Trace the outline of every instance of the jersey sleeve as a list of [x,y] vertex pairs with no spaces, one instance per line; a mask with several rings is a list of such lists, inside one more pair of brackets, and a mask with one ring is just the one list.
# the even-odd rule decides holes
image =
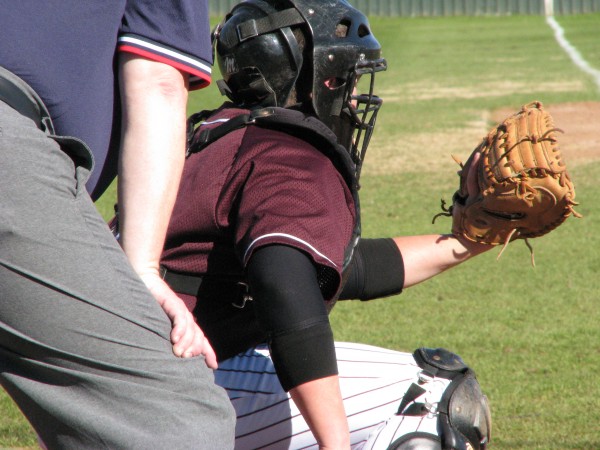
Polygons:
[[208,5],[208,0],[128,0],[118,40],[118,50],[132,53],[149,59],[166,63],[190,75],[190,90],[206,87],[211,82],[212,58]]
[[265,149],[246,163],[253,165],[244,186],[237,217],[236,240],[237,251],[244,266],[257,249],[267,245],[282,244],[301,250],[310,256],[321,272],[320,278],[331,277],[334,273],[337,283],[341,278],[344,252],[352,236],[355,218],[354,204],[350,192],[341,176],[327,157],[309,144],[282,133],[275,133],[272,139],[260,142]]

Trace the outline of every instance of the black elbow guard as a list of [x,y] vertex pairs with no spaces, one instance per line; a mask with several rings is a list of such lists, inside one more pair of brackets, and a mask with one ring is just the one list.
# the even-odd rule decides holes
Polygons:
[[333,375],[338,373],[333,334],[326,317],[318,322],[306,328],[299,330],[291,330],[284,333],[279,333],[272,336],[269,343],[271,355],[278,377],[283,388],[286,392],[300,384]]

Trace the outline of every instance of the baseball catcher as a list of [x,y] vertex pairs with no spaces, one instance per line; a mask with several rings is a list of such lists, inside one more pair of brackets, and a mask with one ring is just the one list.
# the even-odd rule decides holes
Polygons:
[[[523,238],[531,252],[533,265],[533,251],[527,240],[549,233],[564,222],[569,216],[582,217],[575,209],[575,190],[558,145],[558,134],[563,131],[555,127],[552,116],[537,101],[526,105],[492,129],[472,153],[464,165],[455,158],[461,167],[459,189],[454,193],[452,205],[447,209],[442,199],[443,212],[435,216],[433,220],[442,215],[453,216],[452,233],[472,241],[494,246],[503,245],[500,256],[510,241]],[[479,192],[475,195],[468,195],[468,184],[476,184]]]
[[245,0],[234,7],[214,32],[215,57],[224,78],[217,83],[229,100],[216,110],[199,112],[190,117],[188,154],[161,261],[165,281],[182,297],[205,333],[220,361],[214,380],[226,389],[237,412],[236,449],[347,448],[377,450],[484,450],[490,439],[490,416],[486,400],[471,369],[456,355],[446,350],[420,349],[413,354],[335,341],[328,314],[337,300],[369,300],[394,295],[490,248],[462,237],[433,235],[370,239],[360,237],[359,174],[382,101],[375,93],[375,76],[388,67],[365,15],[343,0]]

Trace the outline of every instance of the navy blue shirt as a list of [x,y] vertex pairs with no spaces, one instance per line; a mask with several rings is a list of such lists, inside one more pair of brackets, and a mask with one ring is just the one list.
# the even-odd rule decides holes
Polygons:
[[118,89],[115,74],[115,56],[117,51],[125,51],[169,64],[190,75],[191,90],[210,84],[212,59],[207,0],[45,0],[19,0],[3,7],[0,16],[0,65],[16,74],[36,90],[48,108],[58,134],[78,137],[88,144],[94,156],[95,167],[87,186],[93,198],[97,199],[116,176],[120,123]]

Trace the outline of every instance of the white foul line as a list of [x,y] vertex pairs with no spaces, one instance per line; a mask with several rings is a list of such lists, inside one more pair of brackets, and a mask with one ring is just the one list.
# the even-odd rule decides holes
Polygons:
[[564,36],[564,30],[558,23],[552,15],[546,16],[546,21],[550,27],[554,30],[555,37],[560,46],[564,49],[575,65],[581,69],[584,72],[592,76],[600,91],[600,71],[594,68],[585,60],[581,54]]

